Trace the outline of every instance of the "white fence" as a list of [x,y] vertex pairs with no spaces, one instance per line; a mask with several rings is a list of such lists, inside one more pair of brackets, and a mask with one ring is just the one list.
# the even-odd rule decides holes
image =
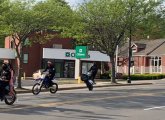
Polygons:
[[[146,67],[142,66],[138,67],[136,66],[134,66],[130,68],[131,75],[132,74],[142,74],[151,73],[149,74],[156,73],[165,73],[165,66],[152,66]],[[126,66],[120,67],[118,66],[117,72],[122,73],[123,73],[127,74],[128,72],[128,67]]]

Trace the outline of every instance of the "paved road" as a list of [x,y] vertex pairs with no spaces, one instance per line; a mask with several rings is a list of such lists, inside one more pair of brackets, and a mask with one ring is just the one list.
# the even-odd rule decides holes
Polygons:
[[153,85],[137,86],[110,87],[104,88],[98,88],[91,92],[86,89],[78,90],[59,91],[57,94],[53,95],[49,93],[42,93],[37,96],[30,94],[18,94],[18,101],[12,106],[8,106],[1,102],[0,105],[0,120],[10,120],[8,119],[17,120],[48,120],[99,120],[164,120],[165,116],[165,79],[154,83]]

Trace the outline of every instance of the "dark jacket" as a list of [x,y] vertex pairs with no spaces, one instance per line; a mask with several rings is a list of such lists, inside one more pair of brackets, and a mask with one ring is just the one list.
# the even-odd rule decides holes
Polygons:
[[53,79],[55,75],[55,70],[54,66],[50,66],[50,67],[47,66],[45,70],[42,72],[44,72],[48,71],[49,73],[48,77],[50,78],[48,79]]
[[93,73],[97,73],[98,69],[97,65],[95,64],[90,68],[89,72],[90,71]]
[[1,70],[0,75],[0,76],[2,79],[10,81],[11,77],[11,72],[7,69],[5,70]]

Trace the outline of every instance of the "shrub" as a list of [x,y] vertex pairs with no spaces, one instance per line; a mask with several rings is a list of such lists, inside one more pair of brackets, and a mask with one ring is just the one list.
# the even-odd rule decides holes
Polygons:
[[106,73],[101,74],[100,78],[103,79],[110,79],[110,72],[106,72]]
[[[131,78],[131,80],[150,80],[161,79],[165,78],[165,74],[135,74],[130,76]],[[123,79],[125,79],[125,81],[128,77],[128,75],[123,75]]]

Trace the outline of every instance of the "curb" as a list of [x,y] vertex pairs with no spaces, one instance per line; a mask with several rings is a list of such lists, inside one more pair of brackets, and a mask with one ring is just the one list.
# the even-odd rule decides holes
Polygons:
[[[93,87],[96,88],[107,87],[111,87],[126,86],[133,86],[137,85],[135,86],[142,85],[151,85],[154,83],[136,83],[134,84],[117,84],[103,85],[97,85]],[[69,87],[59,88],[58,91],[68,90],[83,89],[88,88],[85,86],[79,86],[75,87]],[[23,88],[24,89],[16,89],[17,94],[28,93],[32,93],[32,90]],[[47,92],[50,90],[46,89],[48,90],[43,90],[40,92]]]

